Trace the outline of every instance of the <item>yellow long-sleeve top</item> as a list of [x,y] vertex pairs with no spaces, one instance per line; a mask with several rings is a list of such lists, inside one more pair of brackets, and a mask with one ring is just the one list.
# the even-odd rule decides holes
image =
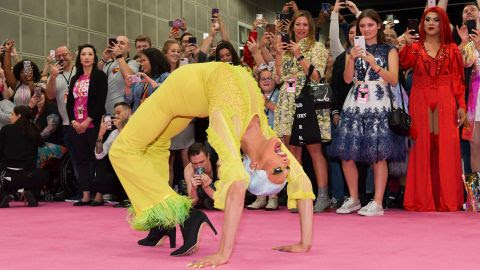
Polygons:
[[[221,165],[219,175],[220,180],[215,183],[216,190],[214,194],[215,208],[224,209],[228,190],[233,181],[242,180],[248,188],[249,177],[245,170],[241,159],[240,148],[240,141],[249,124],[254,116],[258,115],[262,132],[266,139],[276,136],[273,130],[269,127],[267,118],[264,112],[264,101],[257,83],[251,75],[242,67],[228,65],[221,63],[208,63],[207,65],[215,70],[207,80],[205,85],[209,111],[210,125],[207,131],[208,135],[208,140],[218,154]],[[301,166],[286,148],[282,146],[283,150],[291,161],[290,167],[291,169],[287,179],[288,183],[288,208],[296,208],[296,199],[314,199],[311,183]]]

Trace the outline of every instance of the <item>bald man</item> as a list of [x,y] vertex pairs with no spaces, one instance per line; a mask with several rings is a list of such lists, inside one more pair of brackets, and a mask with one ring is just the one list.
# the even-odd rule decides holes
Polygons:
[[130,47],[129,40],[126,36],[116,36],[116,42],[109,43],[103,52],[101,58],[98,63],[98,68],[105,72],[108,78],[108,90],[105,108],[107,114],[112,114],[116,103],[125,101],[124,96],[125,80],[129,74],[130,75],[137,73],[139,69],[138,63],[132,59],[129,58],[129,51]]

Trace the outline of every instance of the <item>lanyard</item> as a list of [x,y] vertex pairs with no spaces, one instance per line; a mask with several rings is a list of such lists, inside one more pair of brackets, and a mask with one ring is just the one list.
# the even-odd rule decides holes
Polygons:
[[[366,63],[367,64],[365,60],[361,59],[361,68],[363,72],[364,70],[365,76],[364,81],[366,82],[368,79],[369,81],[367,72],[370,67],[370,65],[367,69],[366,67]],[[371,54],[375,57],[375,54],[378,47],[378,44],[376,44],[374,49]]]
[[[275,87],[268,99],[269,103],[272,99],[274,94],[277,89]],[[268,116],[268,114],[270,110],[267,108],[264,110],[266,115]]]
[[66,82],[67,88],[68,90],[70,82],[72,76],[73,70],[73,68],[70,72],[68,79],[67,78],[62,71],[62,76],[63,76]]
[[144,102],[143,101],[148,97],[148,90],[147,92],[148,87],[148,83],[144,83],[144,85],[140,100],[140,104]]

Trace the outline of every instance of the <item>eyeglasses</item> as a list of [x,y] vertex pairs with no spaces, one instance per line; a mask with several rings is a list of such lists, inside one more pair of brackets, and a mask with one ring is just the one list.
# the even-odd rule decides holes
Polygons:
[[70,54],[68,53],[62,53],[64,54],[59,54],[55,55],[55,58],[58,59],[62,59],[68,56]]
[[265,78],[260,78],[260,81],[264,82],[271,81],[274,79],[271,77],[267,77]]

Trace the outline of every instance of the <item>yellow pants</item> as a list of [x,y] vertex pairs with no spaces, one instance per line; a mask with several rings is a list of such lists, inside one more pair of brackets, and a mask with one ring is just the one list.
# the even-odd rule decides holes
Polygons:
[[198,85],[203,85],[203,83],[192,78],[189,84],[198,86],[179,89],[173,85],[174,80],[166,80],[160,88],[143,103],[131,118],[114,142],[110,150],[109,155],[113,166],[126,192],[132,203],[130,223],[134,229],[145,230],[156,226],[171,227],[184,222],[192,203],[189,198],[177,194],[168,184],[169,176],[169,166],[168,161],[169,155],[170,139],[183,130],[194,117],[208,117],[208,104],[204,92],[199,90]]

